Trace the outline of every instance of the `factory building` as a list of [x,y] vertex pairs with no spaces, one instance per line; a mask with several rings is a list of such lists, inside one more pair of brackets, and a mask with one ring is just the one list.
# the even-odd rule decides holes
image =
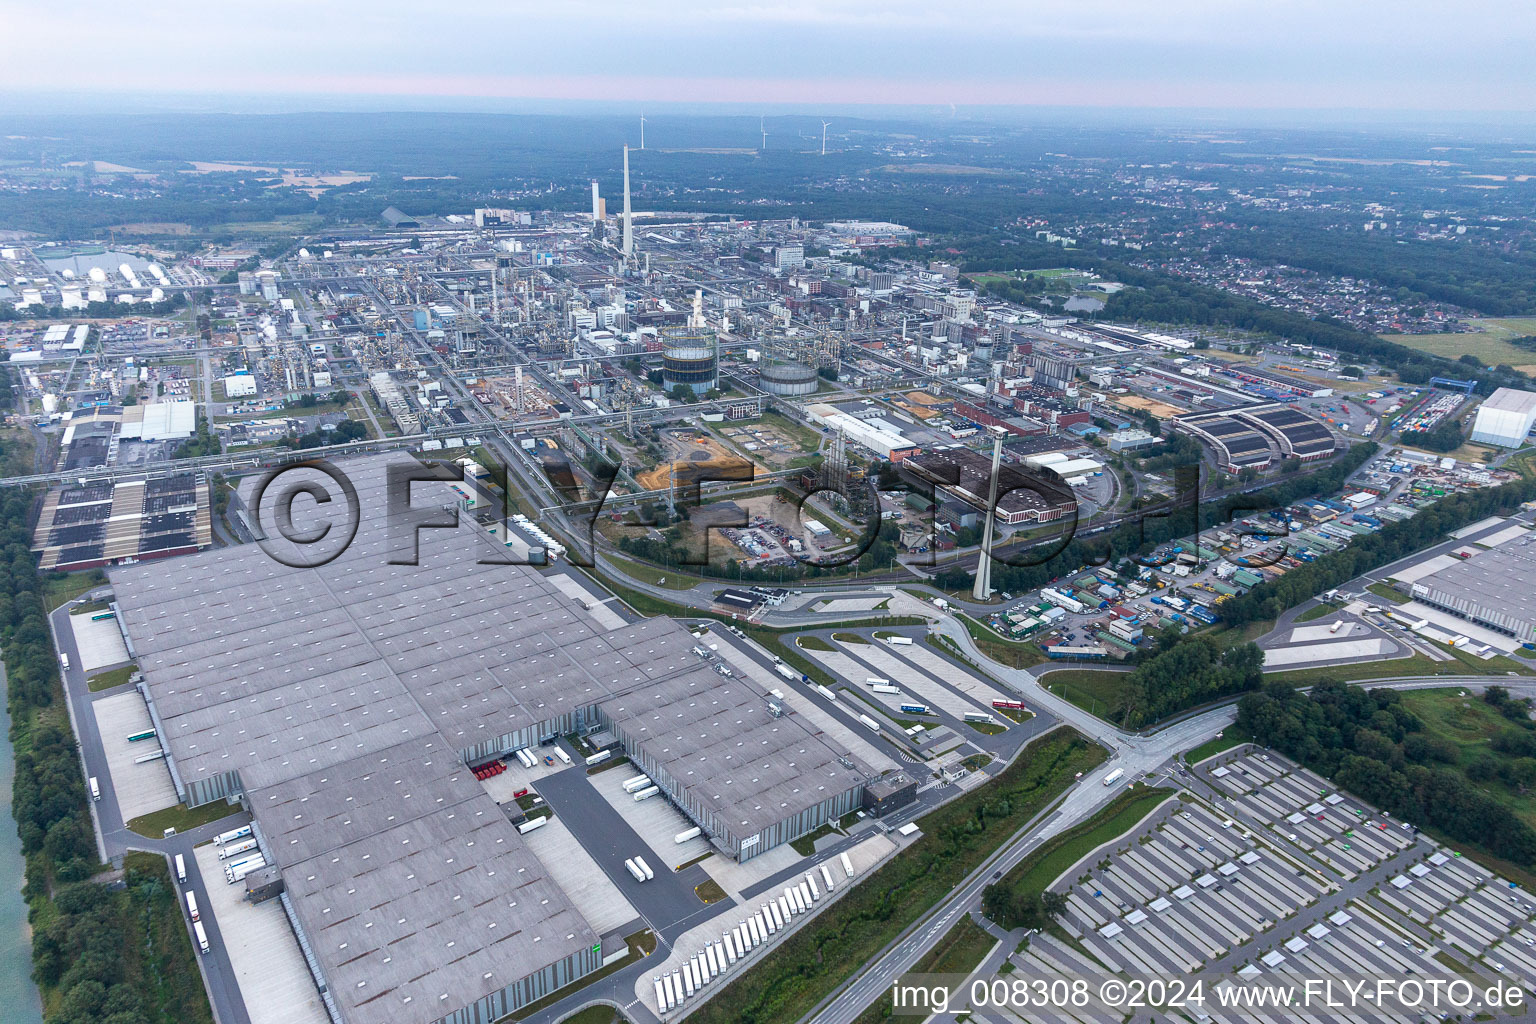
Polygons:
[[213,543],[208,482],[191,473],[184,473],[150,480],[99,480],[51,489],[45,497],[33,537],[32,550],[40,554],[40,568],[67,571],[113,565],[127,559],[152,559],[197,551]]
[[1410,585],[1413,599],[1522,642],[1536,642],[1536,537],[1527,536],[1486,551],[1479,551],[1438,571],[1414,580]]
[[[408,455],[392,453],[335,462],[355,488],[362,514],[355,537],[318,568],[299,568],[318,553],[270,535],[280,561],[255,544],[210,550],[177,563],[175,573],[149,565],[122,566],[111,573],[122,627],[144,677],[140,685],[178,796],[191,807],[221,799],[248,805],[280,873],[292,919],[343,1024],[487,1024],[600,967],[601,942],[466,766],[563,734],[608,730],[724,854],[744,861],[859,807],[874,770],[746,682],[723,678],[692,652],[693,638],[670,619],[648,619],[602,632],[588,612],[532,567],[495,564],[502,545],[466,517],[452,530],[421,530],[417,565],[390,563],[404,552],[385,524],[387,467],[414,464]],[[274,496],[247,516],[270,522]],[[452,958],[441,956],[445,934],[457,942]],[[238,499],[249,505],[256,483],[248,480]]]
[[1478,409],[1470,437],[1472,441],[1493,444],[1510,448],[1517,448],[1523,445],[1536,422],[1536,392],[1501,387],[1494,391]]
[[1274,441],[1283,456],[1297,458],[1304,463],[1330,457],[1336,451],[1337,443],[1331,431],[1313,417],[1284,404],[1273,403],[1232,410],[1234,416],[1239,420],[1254,427]]
[[814,404],[807,407],[806,411],[812,422],[835,432],[841,431],[848,440],[869,450],[888,461],[897,462],[917,454],[921,449],[903,434],[898,427],[876,414],[863,417],[840,411],[836,407],[825,404]]
[[1176,429],[1181,429],[1192,435],[1213,450],[1220,468],[1230,473],[1239,473],[1243,468],[1265,469],[1273,462],[1273,453],[1266,433],[1226,412],[1207,412],[1182,416],[1173,421]]
[[[1057,476],[1045,473],[1036,467],[1024,468],[1004,463],[999,470],[995,516],[998,522],[1008,525],[1049,522],[1075,515],[1078,506],[1070,487]],[[985,512],[991,485],[991,459],[964,447],[920,454],[907,460],[905,466],[921,479]]]

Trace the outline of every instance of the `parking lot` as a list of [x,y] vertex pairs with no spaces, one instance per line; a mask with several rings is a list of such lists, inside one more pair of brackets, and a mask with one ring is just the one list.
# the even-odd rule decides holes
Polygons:
[[626,781],[642,773],[632,764],[610,769],[588,777],[591,784],[608,804],[630,825],[650,849],[635,853],[654,854],[655,859],[649,861],[655,870],[668,869],[693,861],[714,849],[702,834],[679,844],[674,837],[695,826],[661,793],[637,803],[632,793],[626,792],[623,787]]
[[159,739],[154,737],[131,743],[126,739],[130,735],[153,729],[144,698],[134,690],[92,701],[91,707],[106,756],[111,785],[124,822],[150,812],[178,804],[179,800],[166,763],[163,758],[136,764],[136,758],[160,749]]
[[212,915],[217,924],[217,941],[222,943],[232,965],[251,1024],[331,1024],[280,900],[274,898],[255,906],[244,901],[244,884],[227,884],[216,847],[209,843],[196,848],[195,858],[202,885],[197,889],[202,916]]
[[[1536,898],[1482,867],[1428,840],[1406,823],[1392,819],[1276,755],[1254,752],[1208,761],[1182,776],[1193,788],[1157,808],[1136,830],[1092,852],[1061,874],[1051,888],[1068,896],[1068,907],[1059,920],[1071,942],[1038,933],[1013,960],[1023,971],[1041,974],[1124,972],[1165,976],[1252,977],[1290,972],[1304,977],[1462,974],[1518,982],[1536,993]],[[1252,1015],[1222,1014],[1209,1002],[1201,1019],[1248,1021]],[[1120,1015],[1089,1012],[1077,1015],[1083,1020],[1118,1020]],[[1317,1020],[1364,1019],[1342,1013],[1312,1015]]]
[[633,907],[572,834],[561,817],[553,817],[547,825],[527,835],[523,841],[544,866],[550,877],[566,895],[596,933],[601,936],[635,920],[638,915]]

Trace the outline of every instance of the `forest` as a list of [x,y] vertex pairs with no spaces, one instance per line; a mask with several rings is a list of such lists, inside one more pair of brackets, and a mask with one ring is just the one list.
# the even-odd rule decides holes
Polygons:
[[[1365,800],[1411,823],[1436,829],[1456,841],[1468,843],[1529,869],[1536,860],[1536,830],[1475,784],[1460,767],[1461,754],[1455,745],[1425,734],[1424,724],[1404,705],[1401,693],[1383,689],[1366,689],[1335,682],[1321,682],[1305,694],[1285,684],[1272,683],[1240,700],[1236,725],[1258,743],[1286,754]],[[1484,699],[1501,708],[1510,725],[1495,741],[1528,761],[1534,724],[1524,701],[1514,701],[1498,687],[1491,687]],[[1536,780],[1536,765],[1511,766],[1511,770]]]
[[[212,1021],[184,928],[162,928],[168,911],[180,926],[180,914],[161,861],[157,871],[129,872],[127,889],[117,892],[90,880],[100,868],[76,741],[70,729],[46,614],[43,586],[30,545],[31,490],[8,488],[0,493],[0,650],[4,653],[15,764],[13,810],[26,862],[24,894],[30,906],[34,976],[44,995],[47,1024],[195,1024]],[[181,980],[151,981],[147,973],[170,970]]]
[[1217,640],[1205,635],[1185,636],[1164,632],[1167,642],[1157,654],[1140,664],[1127,678],[1121,690],[1114,714],[1122,728],[1134,730],[1150,725],[1179,712],[1259,687],[1262,682],[1263,652],[1251,642],[1224,648]]

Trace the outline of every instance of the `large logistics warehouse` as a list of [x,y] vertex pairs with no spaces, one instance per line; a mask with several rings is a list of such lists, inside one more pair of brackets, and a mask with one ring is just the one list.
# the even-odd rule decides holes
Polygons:
[[1486,551],[1479,551],[1440,570],[1411,581],[1413,599],[1525,643],[1536,642],[1536,538],[1526,537]]
[[[291,918],[314,954],[318,974],[345,1024],[441,1021],[486,1024],[599,967],[602,944],[466,766],[561,734],[607,728],[725,854],[745,860],[857,807],[872,771],[793,714],[780,716],[745,681],[722,678],[692,653],[689,633],[668,619],[651,619],[600,632],[588,612],[532,567],[495,564],[505,549],[465,516],[453,530],[421,530],[419,565],[395,565],[403,551],[384,523],[386,466],[414,461],[396,453],[336,463],[356,489],[363,520],[351,545],[323,568],[290,568],[254,544],[211,550],[170,564],[125,566],[111,572],[122,624],[145,679],[141,684],[178,793],[189,805],[239,798],[254,812],[263,847],[281,871]],[[437,511],[425,495],[434,484],[417,484],[414,507]]]
[[1494,391],[1478,409],[1470,437],[1471,441],[1487,443],[1516,449],[1523,445],[1536,422],[1536,392],[1501,387]]

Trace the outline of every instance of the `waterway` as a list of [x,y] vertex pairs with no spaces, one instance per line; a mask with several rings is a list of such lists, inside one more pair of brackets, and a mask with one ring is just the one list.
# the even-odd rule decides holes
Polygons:
[[[27,907],[21,892],[24,879],[24,862],[12,810],[13,785],[15,764],[9,736],[9,718],[0,702],[0,1008],[0,1016],[9,1024],[41,1024],[42,1018],[40,996],[31,978],[31,936],[27,918]],[[4,669],[0,665],[0,695],[4,694],[6,687]]]

